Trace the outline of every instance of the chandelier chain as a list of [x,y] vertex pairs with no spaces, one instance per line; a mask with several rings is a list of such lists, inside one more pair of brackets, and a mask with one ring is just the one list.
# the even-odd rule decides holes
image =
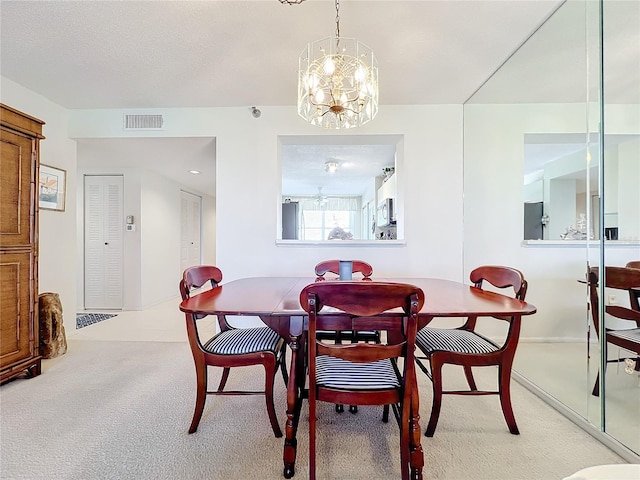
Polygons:
[[339,14],[340,3],[339,0],[335,0],[336,12],[336,19],[335,17],[336,23],[336,38],[339,42],[340,34],[340,28],[339,23],[340,19]]

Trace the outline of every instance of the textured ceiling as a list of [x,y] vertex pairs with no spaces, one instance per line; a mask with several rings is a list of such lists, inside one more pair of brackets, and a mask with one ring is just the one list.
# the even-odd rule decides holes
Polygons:
[[[1,0],[1,74],[67,108],[141,108],[290,105],[295,104],[298,58],[307,43],[335,33],[335,11],[333,1],[309,0],[299,5],[283,5],[276,0],[244,1],[22,1]],[[388,105],[463,103],[558,4],[558,0],[489,1],[485,0],[406,1],[342,0],[340,10],[340,30],[343,37],[356,37],[374,50],[380,67],[380,103]]]

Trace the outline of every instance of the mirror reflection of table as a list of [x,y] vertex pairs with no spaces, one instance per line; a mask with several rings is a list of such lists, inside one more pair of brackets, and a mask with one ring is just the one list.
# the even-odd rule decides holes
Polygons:
[[[180,310],[188,314],[258,316],[267,325],[286,339],[292,351],[289,381],[287,388],[287,414],[285,442],[283,457],[285,478],[290,478],[295,474],[296,436],[302,402],[306,395],[305,387],[306,377],[306,315],[300,304],[299,294],[306,285],[316,282],[314,277],[254,277],[235,280],[194,296],[180,304]],[[419,329],[436,317],[503,316],[514,316],[514,321],[519,322],[522,316],[534,314],[537,310],[533,305],[501,294],[452,281],[429,278],[376,278],[372,280],[408,283],[421,287],[425,294],[425,303],[419,314]],[[324,281],[337,280],[328,278]]]

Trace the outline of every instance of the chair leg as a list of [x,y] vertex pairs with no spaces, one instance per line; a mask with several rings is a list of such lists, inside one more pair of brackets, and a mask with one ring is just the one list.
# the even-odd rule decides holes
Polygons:
[[389,405],[384,405],[383,410],[383,415],[382,420],[384,423],[388,423],[389,417],[389,412],[390,408]]
[[592,395],[598,397],[599,395],[599,373],[598,371],[595,383],[592,391]]
[[315,480],[316,476],[316,399],[312,392],[310,392],[309,403],[309,480]]
[[471,366],[466,365],[463,367],[464,371],[467,382],[471,391],[476,391],[477,387],[474,379],[472,371]]
[[500,366],[499,369],[499,381],[500,385],[499,389],[500,395],[500,400],[504,417],[508,426],[510,433],[518,436],[519,433],[512,407],[510,393],[511,368]]
[[223,391],[229,376],[230,371],[230,367],[225,367],[224,366],[222,375],[218,388],[218,392]]
[[[401,478],[404,480],[409,480],[410,444],[410,424],[409,405],[403,404],[402,406],[400,426],[400,445],[401,467]],[[385,404],[385,408],[389,407]]]
[[425,434],[428,437],[433,437],[437,424],[441,407],[442,399],[442,363],[438,361],[436,355],[431,355],[430,359],[433,391],[433,400],[431,413],[428,425]]
[[275,410],[273,396],[273,388],[276,371],[275,356],[272,364],[265,364],[265,397],[268,414],[275,437],[279,438],[283,435],[278,423],[278,421]]
[[197,386],[196,403],[191,424],[188,431],[189,434],[193,433],[197,430],[203,411],[206,399],[207,385],[207,366],[202,362],[196,362],[196,374]]

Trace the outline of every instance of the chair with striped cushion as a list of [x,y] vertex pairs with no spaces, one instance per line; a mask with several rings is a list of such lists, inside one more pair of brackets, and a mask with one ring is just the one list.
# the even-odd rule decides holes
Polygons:
[[[247,328],[235,328],[228,324],[224,316],[218,316],[219,332],[207,340],[201,340],[197,322],[206,315],[187,314],[186,319],[187,333],[196,368],[197,388],[196,405],[189,433],[196,431],[202,415],[207,395],[265,395],[267,410],[273,431],[276,437],[282,436],[274,408],[273,393],[274,378],[279,366],[286,386],[289,381],[285,363],[286,343],[275,331],[267,327]],[[261,391],[234,391],[224,390],[231,367],[263,365],[265,372],[265,389]],[[222,272],[217,267],[203,265],[187,268],[180,283],[180,291],[183,300],[189,298],[193,289],[203,287],[209,282],[212,288],[217,288],[222,279]],[[217,391],[207,391],[207,366],[223,367],[221,379]]]
[[[604,281],[605,287],[610,291],[628,291],[630,307],[618,304],[605,306],[605,313],[615,318],[616,322],[625,321],[631,322],[628,328],[611,328],[605,326],[607,348],[610,343],[628,352],[632,352],[636,355],[622,354],[611,358],[607,357],[606,363],[626,363],[625,371],[633,374],[633,370],[640,371],[640,309],[638,305],[638,296],[640,292],[640,269],[629,267],[621,267],[607,266],[604,273],[605,277]],[[600,331],[599,280],[599,267],[591,267],[589,273],[590,309],[595,330],[598,336]],[[591,394],[599,397],[599,384],[600,374],[598,374]],[[610,317],[604,320],[608,324]]]
[[[434,435],[441,407],[443,394],[472,395],[499,395],[503,413],[510,432],[514,434],[519,434],[510,399],[510,383],[512,366],[519,338],[521,318],[517,317],[489,317],[510,323],[504,342],[500,345],[478,333],[476,329],[477,317],[467,318],[465,324],[458,328],[438,328],[426,326],[418,331],[416,343],[424,356],[416,355],[416,362],[432,381],[433,391],[433,401],[431,414],[425,435],[430,437]],[[512,288],[516,298],[524,301],[528,284],[520,271],[509,267],[499,266],[482,266],[471,271],[470,279],[474,286],[469,288],[482,288],[485,281],[497,288]],[[442,368],[444,364],[452,364],[462,366],[469,386],[469,390],[443,390]],[[498,391],[478,390],[472,372],[472,367],[498,366]],[[428,368],[423,361],[428,361]]]
[[[349,330],[343,331],[327,330],[329,331],[319,330],[316,332],[318,340],[328,340],[340,344],[344,341],[348,341],[352,343],[357,343],[362,341],[367,342],[380,343],[380,331],[375,330],[367,331],[353,331]],[[315,267],[315,273],[317,277],[317,281],[322,281],[326,280],[325,274],[330,273],[336,275],[340,275],[340,260],[337,259],[333,260],[326,260],[318,263]],[[370,281],[373,273],[373,268],[369,263],[359,260],[352,260],[352,273],[360,273],[364,281]],[[335,408],[336,412],[340,413],[344,412],[344,406],[340,404],[336,404]],[[353,414],[357,413],[357,405],[350,405],[349,410]]]
[[[343,340],[347,340],[352,343],[356,343],[360,341],[369,342],[380,343],[380,331],[362,331],[358,332],[352,331],[346,331],[342,332],[336,331],[325,331],[321,332],[317,332],[320,339],[331,340],[341,344]],[[318,263],[315,267],[315,273],[319,282],[326,279],[325,275],[328,273],[339,275],[339,266],[340,260],[327,260]],[[359,260],[352,260],[352,273],[360,273],[365,281],[369,281],[374,269],[369,263]]]
[[[309,389],[309,460],[310,480],[315,479],[317,401],[354,405],[384,405],[383,421],[387,422],[390,404],[400,427],[401,463],[402,478],[407,480],[411,469],[411,478],[420,478],[423,461],[418,421],[419,406],[414,357],[417,315],[424,302],[424,294],[421,289],[412,285],[397,283],[350,281],[324,281],[305,286],[300,295],[300,303],[309,314],[308,345]],[[316,337],[318,330],[340,329],[393,331],[394,343],[362,343],[340,344],[322,342]]]

